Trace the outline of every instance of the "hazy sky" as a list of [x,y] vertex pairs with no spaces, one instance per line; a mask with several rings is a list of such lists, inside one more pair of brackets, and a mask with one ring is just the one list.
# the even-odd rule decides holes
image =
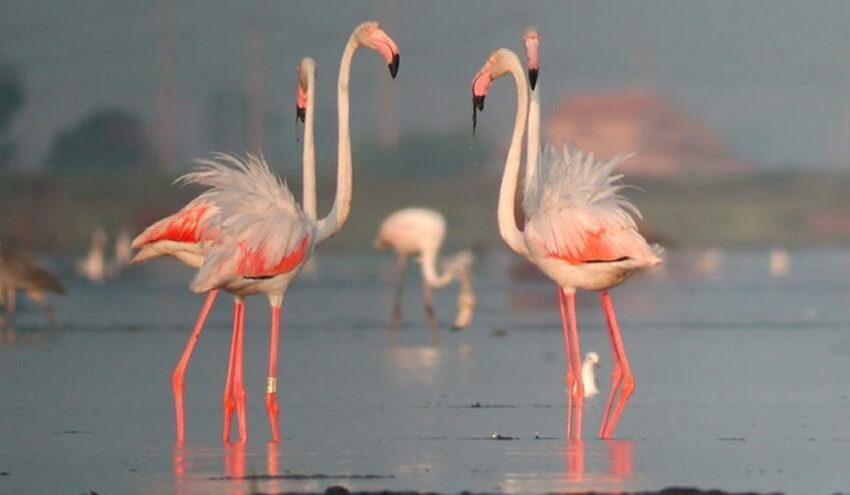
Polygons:
[[[27,163],[40,163],[55,132],[96,108],[116,104],[132,109],[155,124],[161,5],[167,5],[167,23],[174,37],[174,63],[177,158],[182,161],[210,151],[206,113],[210,92],[224,87],[243,88],[248,82],[249,29],[253,26],[262,33],[266,103],[278,124],[267,128],[267,152],[275,160],[299,162],[292,121],[296,63],[304,55],[315,57],[319,66],[319,147],[333,152],[335,142],[335,80],[340,52],[352,28],[362,19],[381,19],[402,49],[401,69],[398,81],[402,129],[470,129],[469,81],[490,50],[502,46],[520,50],[522,29],[533,23],[543,34],[541,82],[545,106],[564,92],[636,86],[651,87],[680,104],[720,134],[736,155],[770,167],[791,164],[850,167],[850,1],[595,1],[591,2],[419,1],[305,2],[208,0],[88,0],[62,1],[0,0],[0,58],[17,64],[23,72],[29,102],[14,127]],[[356,57],[352,85],[353,96],[352,127],[356,137],[375,132],[378,90],[389,84],[385,68],[376,54],[364,53]],[[492,92],[481,130],[506,140],[515,102],[511,85],[503,83]]]

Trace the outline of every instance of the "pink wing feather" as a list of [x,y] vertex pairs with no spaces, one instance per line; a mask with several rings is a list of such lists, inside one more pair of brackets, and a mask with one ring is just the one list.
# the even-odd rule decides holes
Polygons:
[[133,240],[132,247],[138,249],[148,244],[160,241],[170,241],[192,243],[197,243],[210,236],[209,227],[218,213],[218,209],[214,204],[196,200],[191,202],[178,212],[156,222],[147,228]]

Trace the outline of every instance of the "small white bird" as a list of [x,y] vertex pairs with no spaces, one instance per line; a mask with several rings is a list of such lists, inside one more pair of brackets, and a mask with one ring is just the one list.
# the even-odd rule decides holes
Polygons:
[[595,369],[600,366],[600,356],[595,352],[591,351],[586,354],[582,366],[582,379],[584,386],[584,394],[585,398],[590,398],[600,393],[596,380]]

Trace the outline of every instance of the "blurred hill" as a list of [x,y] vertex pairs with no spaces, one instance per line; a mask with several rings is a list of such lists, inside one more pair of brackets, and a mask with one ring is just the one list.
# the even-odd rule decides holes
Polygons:
[[690,178],[750,174],[755,170],[753,165],[732,156],[718,135],[679,106],[648,90],[628,89],[620,91],[569,94],[562,97],[542,127],[549,141],[556,146],[574,144],[585,150],[594,150],[599,158],[609,159],[625,151],[637,154],[624,163],[621,170],[629,176],[644,176],[660,178]]

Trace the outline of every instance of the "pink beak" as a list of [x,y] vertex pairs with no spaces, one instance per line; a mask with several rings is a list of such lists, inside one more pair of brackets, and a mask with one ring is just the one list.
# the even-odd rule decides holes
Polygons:
[[298,87],[296,101],[296,117],[303,122],[305,121],[306,117],[307,91],[299,85]]
[[492,82],[489,67],[485,66],[476,74],[472,82],[473,112],[473,133],[474,135],[477,124],[477,111],[483,111],[485,97]]
[[373,35],[375,44],[375,48],[384,58],[387,63],[392,78],[395,78],[398,72],[400,61],[399,49],[395,42],[382,30],[378,29]]
[[537,82],[539,71],[539,58],[538,41],[536,40],[526,40],[525,45],[526,43],[527,60],[528,72],[531,89],[534,90]]

